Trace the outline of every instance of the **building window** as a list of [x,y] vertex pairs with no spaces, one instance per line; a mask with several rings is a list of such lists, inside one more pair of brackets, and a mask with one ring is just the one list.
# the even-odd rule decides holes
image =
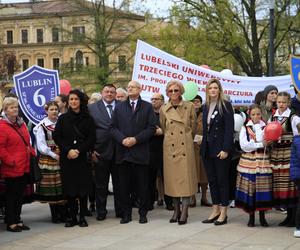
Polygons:
[[118,57],[118,67],[119,71],[126,71],[126,57],[125,55],[121,55],[119,56]]
[[83,52],[79,50],[76,52],[75,58],[76,68],[77,72],[78,71],[82,68],[83,64]]
[[43,29],[37,29],[36,31],[37,39],[37,43],[43,43]]
[[59,29],[57,28],[52,28],[52,42],[59,42]]
[[89,66],[89,57],[86,57],[85,60],[86,62],[86,66]]
[[7,44],[13,44],[13,31],[12,30],[8,30],[7,33]]
[[83,26],[77,26],[79,27],[75,27],[71,28],[73,29],[73,41],[76,42],[81,41],[84,37],[85,31],[85,27]]
[[27,59],[23,59],[22,62],[22,68],[24,72],[28,67],[29,69],[29,60]]
[[21,31],[22,44],[27,44],[28,42],[28,30],[26,29],[22,30]]
[[59,70],[59,64],[60,62],[59,58],[53,58],[53,69],[58,70]]
[[44,67],[44,59],[42,58],[38,58],[37,61],[37,65],[41,67]]

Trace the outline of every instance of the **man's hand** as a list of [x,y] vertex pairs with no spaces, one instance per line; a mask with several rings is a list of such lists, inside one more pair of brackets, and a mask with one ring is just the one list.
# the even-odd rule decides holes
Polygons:
[[228,156],[228,152],[223,151],[219,151],[221,152],[216,156],[218,157],[222,160],[227,158]]
[[156,130],[155,135],[158,136],[163,134],[163,132],[161,128],[157,126],[156,125]]
[[128,137],[124,139],[123,138],[122,144],[126,147],[130,147],[134,146],[137,142],[135,138],[136,137]]
[[91,155],[92,159],[93,162],[97,162],[99,157],[100,157],[100,154],[98,152],[94,151],[93,152]]

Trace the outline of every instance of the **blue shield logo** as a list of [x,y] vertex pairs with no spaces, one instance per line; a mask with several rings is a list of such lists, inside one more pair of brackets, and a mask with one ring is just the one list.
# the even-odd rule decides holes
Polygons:
[[53,100],[59,93],[59,79],[57,70],[51,70],[42,68],[38,66],[34,65],[25,71],[19,74],[14,76],[14,82],[16,93],[19,99],[19,103],[22,110],[25,115],[32,123],[37,124],[46,116],[44,105],[49,101]]
[[292,55],[290,57],[290,67],[291,75],[294,86],[297,90],[299,93],[300,89],[300,57],[299,57]]

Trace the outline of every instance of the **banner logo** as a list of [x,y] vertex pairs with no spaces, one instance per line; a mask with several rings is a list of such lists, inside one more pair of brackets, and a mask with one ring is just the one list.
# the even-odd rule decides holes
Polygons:
[[46,113],[44,109],[44,105],[49,101],[53,100],[59,93],[59,79],[57,70],[53,70],[42,68],[38,66],[34,65],[23,72],[19,74],[14,76],[14,82],[16,93],[19,99],[19,103],[22,110],[25,115],[30,121],[36,125],[44,118],[46,117]]
[[290,67],[291,75],[294,86],[297,90],[299,93],[300,87],[300,57],[299,57],[292,55],[290,57]]

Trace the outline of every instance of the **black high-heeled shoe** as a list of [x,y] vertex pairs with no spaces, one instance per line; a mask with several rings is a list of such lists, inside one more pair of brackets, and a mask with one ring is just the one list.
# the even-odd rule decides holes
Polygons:
[[227,215],[223,221],[218,221],[217,219],[214,223],[214,225],[218,226],[221,225],[227,224]]
[[209,223],[213,223],[219,218],[220,214],[219,214],[214,217],[210,219],[203,220],[202,223],[209,224]]
[[179,222],[180,216],[181,218],[181,214],[180,212],[175,220],[173,217],[172,215],[172,217],[169,221],[169,223],[174,223]]

